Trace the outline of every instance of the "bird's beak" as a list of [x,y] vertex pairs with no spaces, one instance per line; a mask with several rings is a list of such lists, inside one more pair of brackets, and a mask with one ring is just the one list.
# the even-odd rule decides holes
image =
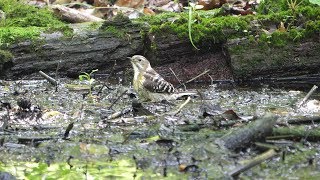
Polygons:
[[131,64],[134,64],[134,61],[132,57],[126,57],[130,60]]

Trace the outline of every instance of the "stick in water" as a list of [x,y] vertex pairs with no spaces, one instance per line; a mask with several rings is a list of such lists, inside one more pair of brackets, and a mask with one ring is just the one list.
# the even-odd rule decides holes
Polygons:
[[313,93],[318,87],[319,86],[314,85],[308,93],[298,105],[298,108],[302,106]]
[[170,70],[178,81],[180,85],[180,86],[184,86],[184,90],[186,90],[186,88],[185,84],[182,84],[182,83],[175,73],[172,69],[173,68],[169,68]]
[[200,77],[208,73],[209,72],[211,71],[209,70],[205,70],[205,71],[193,78],[181,84],[183,85],[180,84],[177,88],[180,88],[181,86],[186,84],[191,82]]
[[52,84],[52,85],[57,86],[57,81],[53,78],[46,74],[42,71],[39,71],[39,74]]

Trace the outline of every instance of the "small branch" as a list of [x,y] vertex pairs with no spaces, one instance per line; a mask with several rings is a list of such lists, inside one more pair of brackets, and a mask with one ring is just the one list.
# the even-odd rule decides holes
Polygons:
[[300,108],[303,104],[304,106],[304,104],[307,100],[313,93],[318,87],[319,86],[314,85],[308,93],[298,105],[297,107]]
[[57,86],[57,84],[58,84],[56,80],[43,72],[44,71],[39,71],[39,74],[52,84],[52,85]]
[[[293,117],[292,119],[288,119],[287,122],[289,124],[308,124],[319,123],[320,121],[320,116],[314,116],[310,117],[303,116],[299,117]],[[280,119],[279,122],[281,121]]]
[[189,83],[202,76],[208,73],[209,72],[211,71],[209,70],[205,70],[205,71],[193,78],[184,83],[185,84]]
[[110,119],[106,121],[103,122],[107,123],[105,122],[110,123],[114,123],[118,125],[123,125],[127,126],[128,125],[137,124],[137,122],[142,123],[147,123],[156,118],[156,116],[150,115],[151,116],[147,115],[143,115],[143,116],[130,117],[126,118],[118,118]]
[[[57,65],[57,67],[55,73],[55,79],[58,79],[58,74],[59,66],[61,61],[59,61]],[[56,84],[56,88],[55,91],[58,92],[58,87]]]
[[39,142],[46,141],[54,139],[58,139],[59,138],[47,137],[18,137],[18,140],[19,144],[26,144],[35,143]]
[[266,160],[271,158],[279,154],[273,149],[270,149],[264,153],[254,158],[244,165],[242,165],[235,169],[229,173],[228,174],[233,177],[235,177],[249,169],[261,163]]
[[273,136],[268,137],[265,139],[269,140],[284,139],[290,140],[305,139],[309,141],[315,142],[320,140],[320,130],[319,132],[318,128],[308,128],[308,127],[304,125],[300,125],[300,126],[287,127],[283,127],[273,128]]
[[55,73],[55,79],[58,79],[58,69],[59,71],[61,61],[59,61],[57,65],[57,67]]
[[54,12],[57,15],[62,19],[72,23],[91,22],[95,22],[104,21],[104,20],[93,15],[74,9],[66,7],[62,5],[52,5],[51,8]]
[[[183,84],[184,85],[191,82],[200,77],[208,73],[209,72],[211,71],[209,70],[205,70],[205,71],[193,78],[181,84]],[[182,86],[180,84],[177,88],[178,88]]]
[[235,150],[241,148],[248,147],[252,142],[259,141],[267,136],[272,134],[273,127],[276,122],[277,118],[276,116],[270,113],[267,113],[267,114],[253,122],[243,127],[239,128],[235,130],[230,133],[228,133],[221,137],[215,140],[216,144],[221,145],[219,146],[225,147],[231,150]]
[[113,89],[109,87],[108,88],[107,83],[110,77],[114,74],[115,70],[115,66],[117,65],[116,60],[115,60],[114,64],[110,73],[106,80],[104,82],[102,87],[98,90],[97,94],[100,95],[98,94],[102,93],[103,88],[106,87],[109,89]]
[[281,149],[279,147],[272,144],[257,142],[253,143],[258,147],[266,150],[271,149],[276,149],[274,150],[278,151]]
[[184,88],[185,91],[186,89],[186,88],[185,84],[182,84],[182,83],[175,73],[172,69],[173,68],[169,68],[170,70],[178,81],[180,85],[178,86],[183,86]]
[[127,93],[128,90],[125,90],[124,92],[119,95],[121,96],[118,96],[116,100],[107,108],[110,109],[111,109],[118,100],[126,93]]
[[183,104],[181,104],[177,110],[167,114],[174,115],[175,115],[179,113],[183,107],[187,105],[190,101],[191,99],[189,95],[187,99]]
[[131,111],[131,108],[126,108],[122,110],[114,113],[108,116],[107,119],[109,120],[118,118],[127,113]]
[[214,81],[211,75],[209,74],[207,74],[211,81],[211,84],[212,86]]
[[69,135],[70,132],[74,126],[74,123],[73,122],[68,125],[64,134],[64,137],[61,139],[67,139]]

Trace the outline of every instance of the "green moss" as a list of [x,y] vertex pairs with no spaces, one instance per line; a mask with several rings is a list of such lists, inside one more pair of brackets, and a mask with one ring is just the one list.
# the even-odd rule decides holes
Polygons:
[[[279,13],[283,11],[292,10],[291,8],[290,10],[290,0],[264,0],[263,2],[262,0],[257,9],[257,13],[262,14],[268,14]],[[297,0],[297,4],[300,4],[296,7],[311,6],[312,4],[308,1],[310,0]],[[289,1],[289,5],[288,3]]]
[[[307,37],[311,37],[315,35],[319,32],[320,6],[310,5],[307,1],[303,1],[300,5],[296,7],[294,11],[290,9],[286,0],[271,0],[269,1],[264,1],[261,8],[272,7],[273,8],[272,13],[266,14],[261,13],[257,15],[239,16],[220,16],[217,10],[215,11],[196,11],[194,14],[195,21],[192,25],[192,34],[193,40],[196,45],[201,45],[205,47],[213,43],[222,43],[230,39],[247,37],[254,41],[254,37],[258,36],[257,42],[264,43],[277,47],[281,47],[291,42],[299,41]],[[169,33],[177,35],[180,39],[188,39],[188,13],[165,13],[155,16],[149,17],[143,17],[137,20],[139,22],[148,23],[150,27],[149,33],[157,35],[165,35]],[[287,31],[285,32],[274,31],[274,33],[269,34],[265,34],[261,31],[257,31],[251,24],[254,19],[262,26],[259,28],[267,29],[271,26],[278,25],[282,22],[286,25]]]
[[126,34],[124,30],[119,29],[118,27],[112,26],[108,26],[104,28],[104,32],[109,33],[112,35],[114,35],[116,37],[120,38],[124,38]]
[[18,27],[0,27],[0,44],[11,43],[18,41],[26,40],[28,39],[32,40],[38,38],[40,34],[40,29],[36,27],[24,27],[26,28]]
[[[226,41],[226,39],[244,36],[246,31],[249,27],[249,23],[248,18],[242,17],[227,16],[213,17],[208,17],[208,12],[199,11],[195,18],[197,20],[192,25],[192,36],[195,43],[200,44],[209,43],[207,42],[220,43]],[[178,37],[183,38],[188,38],[188,13],[175,14],[171,13],[167,13],[156,16],[146,18],[144,17],[138,20],[141,21],[150,23],[150,33],[161,34],[173,33],[178,35]],[[223,31],[227,29],[231,31]],[[216,16],[213,13],[212,16]]]
[[12,53],[6,50],[1,50],[0,48],[0,64],[2,64],[6,62],[11,61],[13,57]]
[[103,33],[108,34],[112,35],[110,36],[115,36],[119,38],[124,38],[127,40],[129,39],[130,41],[131,37],[130,34],[135,31],[138,30],[143,30],[143,28],[140,23],[134,23],[126,16],[121,13],[118,13],[113,19],[109,21],[105,21],[101,27],[100,29]]
[[6,19],[0,22],[0,33],[1,31],[0,42],[3,43],[11,43],[17,41],[28,39],[34,39],[39,36],[41,31],[49,32],[56,31],[60,31],[67,35],[72,34],[72,30],[66,25],[57,18],[53,14],[50,10],[46,9],[39,9],[33,6],[28,5],[16,0],[0,0],[0,7],[6,14]]
[[306,24],[306,28],[305,26],[306,32],[306,34],[310,36],[311,35],[315,33],[320,33],[320,20],[315,20],[317,21],[307,21]]
[[[314,6],[299,6],[296,11],[297,15],[297,16],[301,16],[309,20],[315,21],[313,20],[319,20],[320,18],[320,6],[312,5]],[[300,17],[296,17],[297,20]]]
[[101,22],[91,22],[89,26],[89,29],[93,29],[94,30],[100,28],[102,24]]

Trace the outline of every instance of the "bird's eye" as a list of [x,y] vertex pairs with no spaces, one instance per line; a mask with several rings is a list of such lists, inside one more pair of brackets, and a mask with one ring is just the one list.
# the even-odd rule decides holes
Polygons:
[[140,62],[143,60],[139,59],[139,63]]

